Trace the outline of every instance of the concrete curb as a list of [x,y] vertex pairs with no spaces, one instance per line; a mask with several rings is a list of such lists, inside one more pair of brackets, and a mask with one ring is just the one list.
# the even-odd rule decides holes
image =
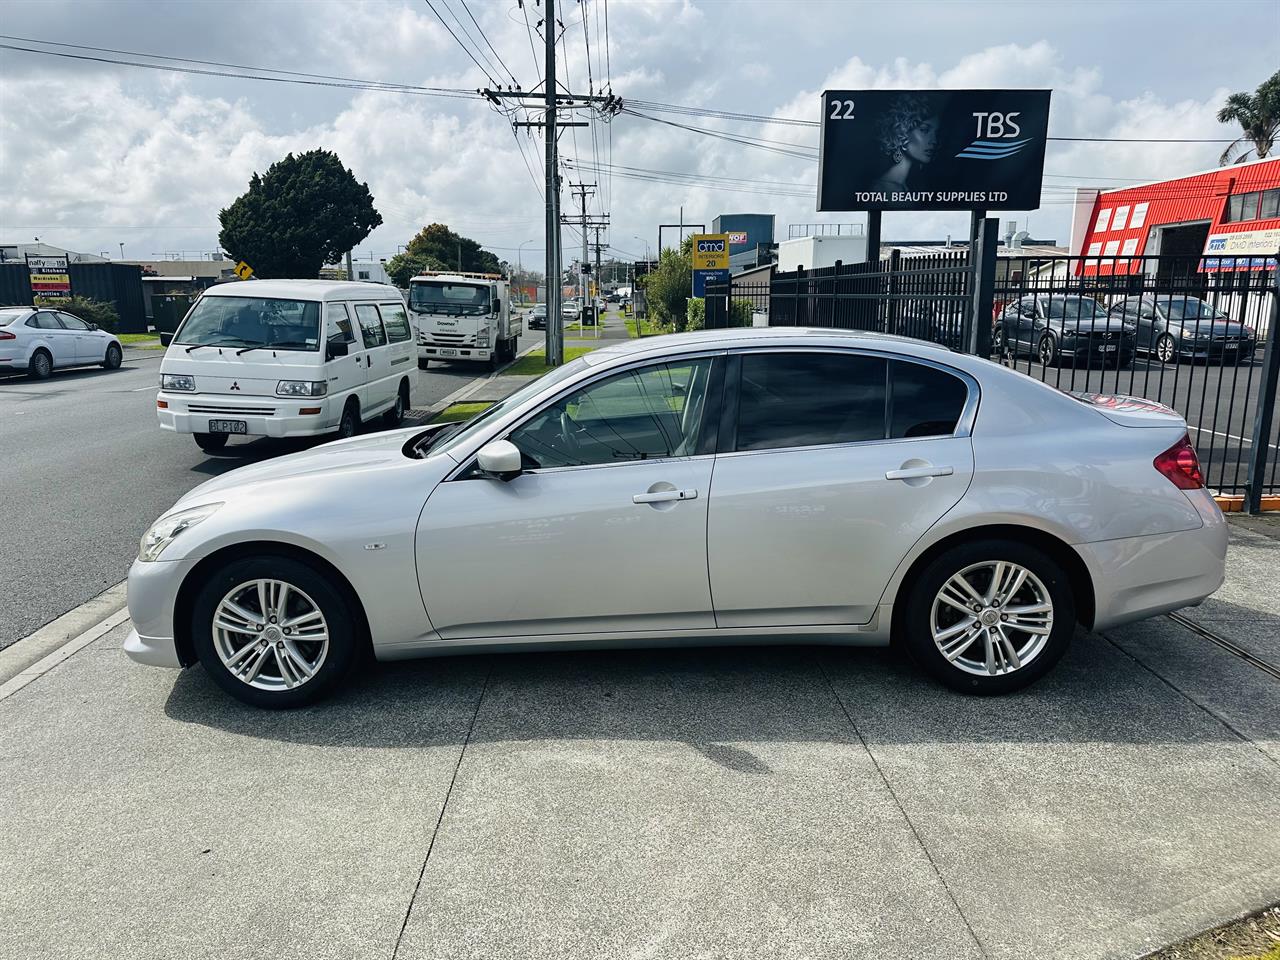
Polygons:
[[[34,633],[15,642],[0,653],[0,701],[4,700],[127,620],[128,612],[125,606],[125,582],[121,581],[98,596],[70,611]],[[105,610],[111,611],[103,618]]]
[[[1236,512],[1244,512],[1245,496],[1235,496],[1215,495],[1215,499],[1223,513]],[[1261,501],[1261,510],[1266,511],[1280,511],[1280,496],[1262,496]]]
[[503,371],[520,359],[541,348],[542,344],[534,344],[519,352],[511,362],[491,372],[485,376],[477,378],[445,397],[425,407],[413,408],[413,416],[421,418],[429,419],[454,404],[462,401],[478,392],[481,388],[501,376]]

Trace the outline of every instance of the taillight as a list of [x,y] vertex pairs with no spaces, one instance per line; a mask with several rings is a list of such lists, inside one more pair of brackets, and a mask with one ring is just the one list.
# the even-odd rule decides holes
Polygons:
[[0,340],[16,340],[16,335],[8,331],[0,330]]
[[1180,489],[1199,489],[1205,487],[1199,460],[1187,434],[1177,443],[1156,457],[1153,462],[1154,468]]

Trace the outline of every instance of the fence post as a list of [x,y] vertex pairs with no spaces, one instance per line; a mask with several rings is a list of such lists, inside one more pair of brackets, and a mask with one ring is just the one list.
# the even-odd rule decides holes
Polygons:
[[900,250],[895,247],[890,252],[889,257],[886,310],[885,322],[882,331],[892,334],[902,334],[898,324],[900,312],[898,302],[896,298],[899,291]]
[[1252,447],[1249,464],[1246,493],[1246,511],[1251,514],[1261,513],[1262,494],[1265,484],[1270,435],[1275,413],[1277,383],[1280,378],[1280,270],[1276,269],[1271,291],[1272,299],[1263,363],[1258,403],[1255,413],[1252,436]]
[[983,218],[979,221],[975,214],[974,239],[969,252],[971,260],[972,281],[968,328],[965,339],[966,352],[989,359],[991,352],[993,305],[999,223],[996,218]]

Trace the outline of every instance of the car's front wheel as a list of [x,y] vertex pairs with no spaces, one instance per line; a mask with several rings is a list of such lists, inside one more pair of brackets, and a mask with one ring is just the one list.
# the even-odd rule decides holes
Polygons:
[[1174,337],[1167,333],[1160,335],[1156,342],[1156,354],[1161,363],[1166,364],[1177,363],[1178,347]]
[[358,646],[353,614],[336,583],[310,565],[289,557],[263,556],[232,561],[206,578],[193,606],[192,635],[199,660],[215,682],[225,691],[245,703],[258,707],[283,708],[308,704],[330,693],[351,669]]
[[1060,360],[1057,341],[1053,334],[1048,333],[1043,336],[1038,345],[1037,354],[1041,364],[1045,366],[1050,366],[1057,365]]
[[905,645],[915,660],[941,682],[963,693],[998,694],[1021,689],[1044,675],[1065,652],[1075,627],[1074,601],[1068,577],[1057,562],[1038,549],[1016,541],[984,540],[960,544],[945,551],[925,568],[905,596],[908,605],[902,620]]
[[120,346],[114,343],[110,343],[107,348],[102,366],[106,369],[111,370],[118,369],[122,363],[122,352]]

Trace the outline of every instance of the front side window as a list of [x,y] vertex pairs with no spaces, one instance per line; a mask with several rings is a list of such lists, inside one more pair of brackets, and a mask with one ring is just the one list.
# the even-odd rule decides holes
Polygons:
[[74,316],[65,313],[59,312],[58,317],[64,328],[71,330],[82,331],[89,331],[89,326],[84,321]]
[[196,305],[183,323],[174,340],[175,344],[241,347],[258,347],[286,351],[317,351],[320,345],[320,306],[319,302],[240,296],[205,296]]
[[387,343],[386,334],[384,330],[376,307],[370,304],[355,305],[356,316],[360,326],[365,348],[371,348],[385,345]]
[[326,340],[332,342],[355,343],[355,338],[350,317],[346,305],[341,303],[326,303],[325,308],[325,332]]
[[391,342],[401,342],[411,339],[412,334],[404,307],[398,304],[381,304],[380,310],[388,338]]
[[514,431],[508,438],[521,452],[527,469],[593,465],[690,456],[707,450],[707,402],[713,359],[706,358],[650,366],[618,374],[566,395],[539,411],[533,418]]
[[736,450],[754,450],[855,442],[884,439],[888,364],[883,358],[840,353],[747,353],[742,359]]

